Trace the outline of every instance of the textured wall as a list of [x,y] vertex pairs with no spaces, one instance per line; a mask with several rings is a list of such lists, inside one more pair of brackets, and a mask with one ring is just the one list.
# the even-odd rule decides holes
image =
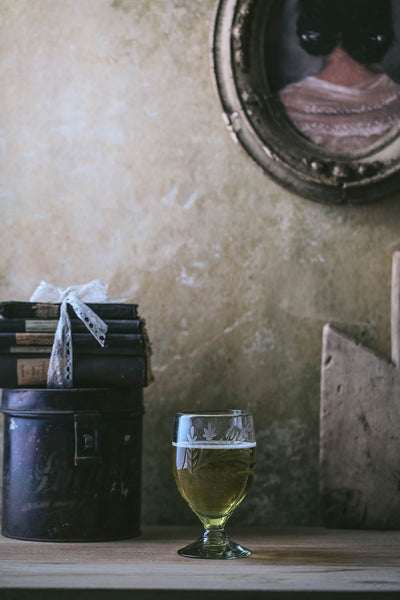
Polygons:
[[110,283],[110,296],[138,302],[153,344],[155,382],[146,392],[143,520],[147,523],[189,522],[194,519],[178,497],[171,474],[169,446],[174,413],[182,409],[221,407],[247,407],[255,412],[259,445],[258,471],[253,488],[234,519],[249,523],[314,523],[318,520],[317,501],[320,358],[322,325],[329,320],[379,352],[389,355],[390,270],[393,251],[400,248],[400,206],[396,199],[358,208],[326,207],[288,193],[258,170],[233,142],[224,127],[209,65],[209,36],[215,0],[2,0],[0,7],[0,113],[1,193],[0,299],[28,299],[41,279],[63,287],[101,277]]

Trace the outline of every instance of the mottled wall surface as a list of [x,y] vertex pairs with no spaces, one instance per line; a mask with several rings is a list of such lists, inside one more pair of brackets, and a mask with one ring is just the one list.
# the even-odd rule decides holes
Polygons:
[[356,208],[326,207],[288,193],[258,170],[226,132],[210,71],[208,44],[215,0],[2,0],[0,7],[0,134],[1,172],[0,299],[28,299],[41,279],[62,287],[100,277],[108,280],[111,299],[124,297],[139,304],[153,344],[155,382],[146,392],[143,493],[143,522],[148,523],[192,522],[194,518],[179,499],[171,474],[169,446],[174,413],[181,409],[243,407],[254,411],[257,425],[259,456],[257,475],[250,495],[233,518],[243,523],[317,523],[320,356],[323,324],[329,321],[377,351],[389,356],[390,280],[392,252],[400,248],[400,204],[396,198]]

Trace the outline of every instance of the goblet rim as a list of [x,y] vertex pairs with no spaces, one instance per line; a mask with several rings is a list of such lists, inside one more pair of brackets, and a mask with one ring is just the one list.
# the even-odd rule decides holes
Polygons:
[[176,412],[176,416],[204,417],[207,416],[213,417],[220,416],[224,417],[235,416],[244,416],[246,415],[253,416],[253,413],[251,411],[240,409],[224,409],[220,410],[210,410],[188,411],[180,411]]

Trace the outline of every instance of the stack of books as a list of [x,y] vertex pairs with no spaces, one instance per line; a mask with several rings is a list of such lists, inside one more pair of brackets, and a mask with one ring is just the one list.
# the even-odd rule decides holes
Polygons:
[[[146,387],[153,380],[150,363],[151,348],[143,319],[138,316],[138,304],[118,303],[86,303],[107,324],[108,328],[104,347],[100,346],[69,305],[68,312],[71,322],[73,357],[73,387]],[[42,388],[47,386],[47,375],[52,347],[60,313],[60,304],[29,302],[9,301],[0,303],[0,388],[36,387]]]

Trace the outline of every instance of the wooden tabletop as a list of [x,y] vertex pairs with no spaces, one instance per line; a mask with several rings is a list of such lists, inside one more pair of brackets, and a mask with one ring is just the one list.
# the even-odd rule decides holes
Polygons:
[[363,600],[374,598],[400,598],[400,532],[337,530],[314,528],[282,530],[256,529],[227,529],[230,538],[250,548],[254,552],[250,558],[234,560],[201,560],[180,557],[176,551],[199,536],[201,528],[157,527],[145,527],[140,537],[123,541],[95,543],[61,543],[29,542],[0,537],[0,596],[2,600],[67,599],[126,600],[195,599],[272,599],[349,598]]

